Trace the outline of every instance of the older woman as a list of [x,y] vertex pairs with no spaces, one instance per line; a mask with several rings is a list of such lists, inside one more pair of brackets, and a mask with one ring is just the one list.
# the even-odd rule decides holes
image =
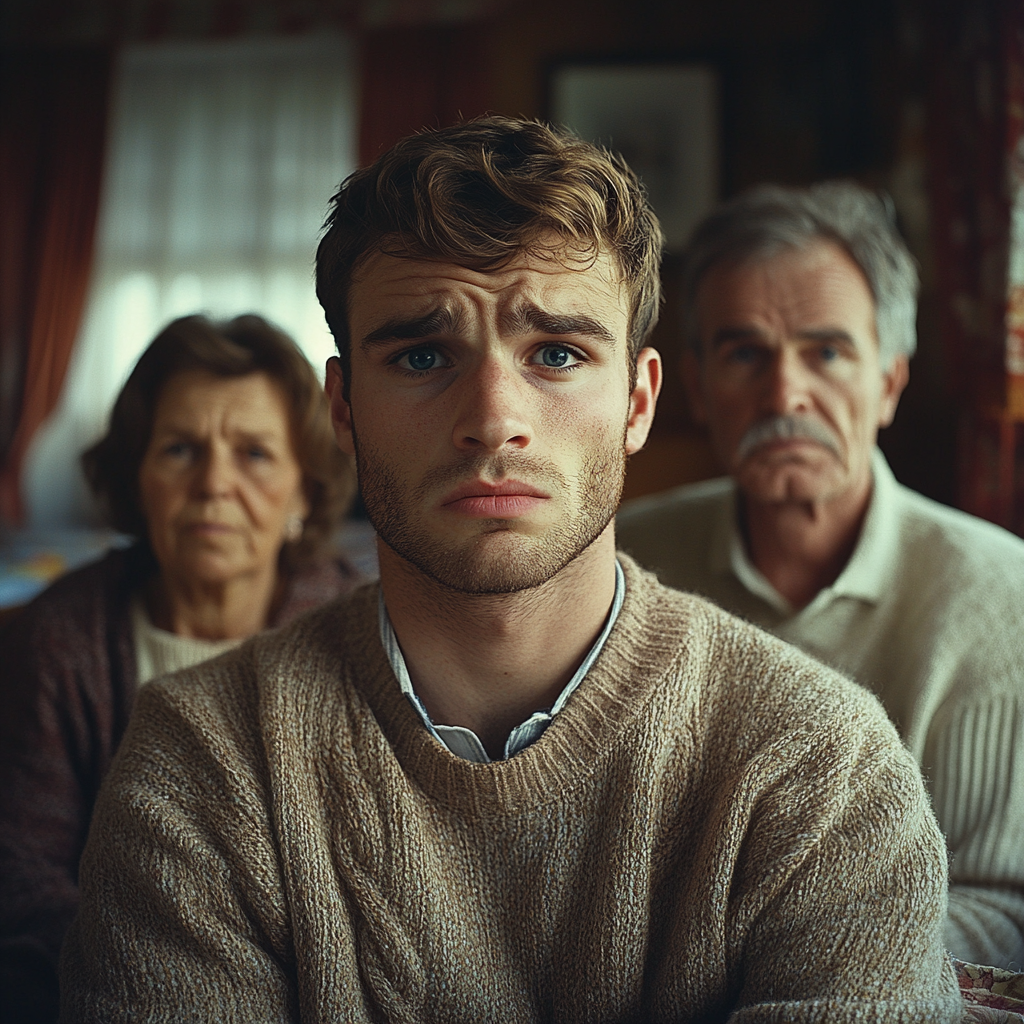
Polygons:
[[56,959],[77,901],[77,868],[97,791],[123,734],[137,688],[154,677],[214,656],[267,626],[281,624],[308,608],[350,589],[356,574],[329,552],[329,540],[354,490],[354,471],[334,443],[322,390],[305,358],[289,338],[257,316],[244,316],[220,325],[195,315],[174,321],[158,335],[140,359],[114,405],[108,434],[82,458],[89,481],[108,506],[113,526],[136,537],[136,543],[60,580],[6,624],[0,643],[0,997],[6,1019],[47,1020],[56,1016]]

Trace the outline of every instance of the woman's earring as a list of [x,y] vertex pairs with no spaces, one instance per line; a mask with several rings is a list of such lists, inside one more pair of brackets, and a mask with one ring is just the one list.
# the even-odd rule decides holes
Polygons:
[[286,541],[292,543],[299,541],[302,537],[304,530],[304,523],[301,517],[296,514],[289,516],[286,522],[284,536]]

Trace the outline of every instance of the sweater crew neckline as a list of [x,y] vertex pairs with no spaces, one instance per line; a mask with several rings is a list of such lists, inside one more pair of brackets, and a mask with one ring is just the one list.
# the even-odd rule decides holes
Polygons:
[[[381,589],[378,604],[378,616],[381,641],[400,688],[419,715],[427,731],[437,740],[458,756],[479,763],[490,763],[493,759],[487,753],[480,738],[471,728],[434,722],[416,691],[409,674],[404,655],[387,611],[385,598]],[[614,567],[615,585],[613,601],[600,632],[586,655],[551,707],[538,709],[511,731],[505,743],[501,759],[508,759],[538,740],[583,680],[602,649],[621,609],[625,593],[625,576],[617,560]]]
[[626,588],[622,608],[595,663],[539,740],[507,759],[484,764],[460,758],[432,737],[399,686],[381,642],[378,626],[379,583],[366,587],[344,609],[343,621],[335,623],[336,635],[349,649],[351,669],[347,681],[368,704],[381,730],[380,756],[394,759],[411,782],[439,804],[455,812],[480,816],[524,813],[558,799],[560,794],[588,779],[616,747],[637,741],[628,722],[642,714],[664,676],[680,662],[679,644],[664,640],[683,629],[693,638],[681,655],[685,659],[706,648],[699,635],[707,628],[698,598],[690,598],[686,624],[681,625],[679,603],[659,601],[652,592],[660,589],[654,577],[620,554]]

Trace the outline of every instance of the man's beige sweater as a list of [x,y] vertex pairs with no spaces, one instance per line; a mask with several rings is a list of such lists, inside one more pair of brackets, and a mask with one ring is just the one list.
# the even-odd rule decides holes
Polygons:
[[873,697],[802,654],[695,597],[668,590],[628,561],[626,604],[597,662],[541,740],[510,759],[485,766],[459,759],[432,738],[400,691],[378,640],[376,587],[370,587],[207,664],[147,686],[100,797],[82,867],[82,906],[61,961],[63,1021],[535,1022],[952,1022],[960,1018],[961,1001],[939,940],[946,899],[945,852],[916,767]]

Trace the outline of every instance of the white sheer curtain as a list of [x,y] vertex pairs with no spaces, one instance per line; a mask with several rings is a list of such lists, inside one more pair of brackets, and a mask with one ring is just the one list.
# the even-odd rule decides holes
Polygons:
[[78,455],[104,430],[110,405],[139,355],[161,326],[174,317],[201,311],[220,318],[257,311],[294,336],[320,374],[333,348],[312,284],[313,254],[330,195],[355,165],[355,70],[352,48],[346,39],[334,35],[295,39],[130,47],[123,55],[116,89],[91,296],[58,409],[33,442],[23,480],[30,525],[42,528],[90,523],[95,513],[78,465]]

